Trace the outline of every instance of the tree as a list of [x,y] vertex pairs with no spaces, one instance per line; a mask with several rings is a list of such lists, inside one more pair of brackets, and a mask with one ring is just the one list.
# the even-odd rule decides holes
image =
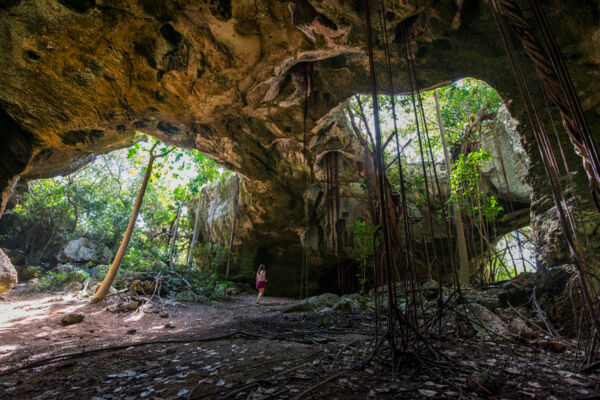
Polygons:
[[234,236],[234,231],[236,222],[236,218],[239,199],[240,189],[239,175],[235,174],[234,183],[234,190],[232,206],[232,211],[233,215],[232,218],[232,222],[229,240],[227,259],[226,271],[225,280],[227,281],[229,277],[230,266],[231,260],[231,254]]
[[95,303],[104,299],[108,293],[120,266],[126,251],[134,229],[135,225],[143,200],[150,177],[155,159],[165,156],[171,152],[174,148],[165,151],[157,155],[154,154],[154,151],[160,142],[155,142],[149,152],[149,159],[141,186],[134,206],[130,220],[119,248],[111,266],[101,285],[91,300]]
[[[405,174],[401,183],[398,162],[399,157],[402,165],[416,165],[424,163],[424,167],[437,172],[438,160],[445,159],[448,173],[452,180],[451,192],[452,196],[448,204],[452,204],[457,231],[457,244],[459,255],[459,283],[466,283],[470,276],[466,239],[473,235],[465,237],[465,230],[476,224],[481,236],[485,238],[484,222],[493,222],[502,210],[493,196],[488,196],[480,190],[479,168],[489,159],[489,154],[478,152],[480,137],[489,133],[502,102],[496,90],[482,81],[466,78],[445,87],[420,93],[418,98],[424,112],[417,117],[421,134],[428,133],[423,155],[417,141],[417,124],[410,96],[400,96],[395,99],[396,124],[392,122],[392,104],[390,96],[378,95],[383,143],[388,143],[394,132],[394,125],[398,126],[399,156],[394,146],[387,146],[384,155],[389,182],[396,191],[411,186],[417,189],[418,198],[409,203],[408,207],[420,209],[426,203],[427,193],[435,193],[434,180],[429,180],[429,188],[424,188],[424,175],[413,176],[414,182],[407,181]],[[372,131],[373,127],[372,115],[364,112],[371,109],[372,101],[370,96],[355,95],[348,103],[349,117],[353,129],[367,133],[361,135],[369,149],[373,147]],[[438,190],[439,201],[443,206],[446,201]]]
[[[463,223],[461,212],[456,201],[452,200],[451,199],[457,234],[457,243],[459,255],[459,282],[461,285],[468,283],[470,274],[469,271],[469,262]],[[452,172],[452,167],[450,157],[445,138],[445,133],[440,114],[438,96],[436,92],[435,95],[436,112],[440,134],[448,176],[451,176]]]

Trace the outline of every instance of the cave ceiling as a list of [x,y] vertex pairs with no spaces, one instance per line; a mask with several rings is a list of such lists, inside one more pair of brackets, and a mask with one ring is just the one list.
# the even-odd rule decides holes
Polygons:
[[[353,154],[356,144],[339,132],[347,130],[339,116],[341,106],[352,94],[370,91],[363,1],[171,0],[9,0],[0,2],[0,154],[1,160],[0,191],[16,176],[30,180],[74,171],[101,153],[128,146],[139,139],[139,131],[154,136],[169,144],[185,148],[195,148],[246,178],[257,195],[285,210],[287,221],[302,219],[301,212],[292,210],[301,198],[306,176],[324,151],[338,150]],[[404,23],[414,37],[415,62],[419,87],[429,88],[469,76],[487,81],[499,91],[517,117],[521,111],[516,87],[487,2],[474,0],[390,1],[384,16],[388,29],[394,85],[398,94],[409,91],[398,29]],[[600,128],[600,36],[599,1],[543,1],[593,132]],[[375,61],[381,89],[388,87],[384,74],[381,20],[374,18]],[[537,150],[524,133],[522,141],[533,159]],[[255,211],[257,223],[270,218],[257,206]],[[306,117],[303,107],[306,87],[310,85]]]

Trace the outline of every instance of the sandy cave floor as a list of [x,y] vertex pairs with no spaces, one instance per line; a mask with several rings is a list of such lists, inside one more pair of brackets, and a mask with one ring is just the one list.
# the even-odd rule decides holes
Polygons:
[[[69,293],[57,293],[30,297],[6,294],[0,301],[0,399],[9,399],[393,399],[462,398],[529,399],[600,399],[600,376],[598,371],[579,375],[573,360],[574,343],[558,353],[536,347],[536,339],[500,341],[459,338],[450,331],[431,337],[438,356],[423,365],[409,356],[401,362],[398,373],[392,376],[386,352],[369,359],[373,347],[373,316],[365,313],[304,313],[282,314],[281,309],[294,300],[266,297],[263,305],[257,306],[253,295],[236,295],[223,301],[204,304],[153,301],[145,310],[111,313],[106,310],[107,304],[92,304]],[[65,313],[84,313],[84,322],[63,327],[59,321]],[[169,322],[174,328],[165,328]]]

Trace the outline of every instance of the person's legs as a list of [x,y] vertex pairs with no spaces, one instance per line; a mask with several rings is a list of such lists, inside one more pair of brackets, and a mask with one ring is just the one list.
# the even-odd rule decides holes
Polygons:
[[260,304],[260,301],[263,295],[264,289],[265,288],[259,288],[259,293],[256,303],[259,304]]

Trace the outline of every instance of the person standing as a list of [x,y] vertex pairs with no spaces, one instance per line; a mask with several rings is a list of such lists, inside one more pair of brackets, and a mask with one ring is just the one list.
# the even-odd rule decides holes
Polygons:
[[256,287],[259,292],[256,304],[260,304],[261,299],[263,295],[267,280],[266,279],[266,268],[264,264],[260,264],[260,265],[256,274]]

